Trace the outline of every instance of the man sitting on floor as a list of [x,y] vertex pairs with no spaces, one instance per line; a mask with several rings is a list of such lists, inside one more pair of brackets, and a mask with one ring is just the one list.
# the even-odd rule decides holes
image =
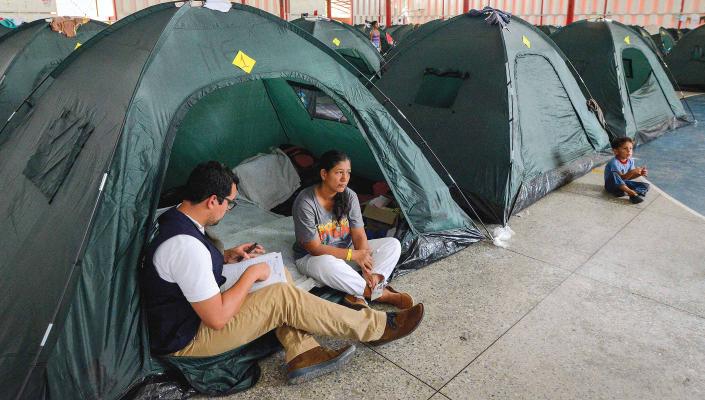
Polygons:
[[389,342],[410,334],[421,322],[424,312],[423,303],[398,313],[385,313],[367,308],[357,311],[326,301],[295,287],[288,276],[288,283],[278,283],[248,293],[254,283],[269,278],[270,266],[265,263],[251,265],[231,288],[221,293],[219,288],[225,281],[222,271],[225,258],[232,262],[236,256],[246,256],[245,244],[225,251],[225,257],[205,235],[204,227],[217,224],[236,203],[238,179],[227,166],[215,161],[199,164],[189,175],[182,203],[164,213],[159,219],[159,232],[148,248],[141,277],[149,330],[151,351],[158,355],[187,356],[212,356],[221,354],[250,342],[273,329],[285,350],[289,383],[299,383],[335,370],[351,359],[356,346],[352,345],[335,350],[322,348],[311,334],[354,339],[375,345]]

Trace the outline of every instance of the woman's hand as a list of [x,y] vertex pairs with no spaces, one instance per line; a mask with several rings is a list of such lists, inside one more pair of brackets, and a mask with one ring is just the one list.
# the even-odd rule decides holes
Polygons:
[[247,259],[254,257],[258,255],[264,254],[265,250],[261,245],[257,245],[249,254],[245,251],[250,248],[254,243],[250,242],[251,243],[245,243],[235,247],[228,249],[224,251],[224,261],[226,264],[238,262]]
[[352,260],[362,269],[363,275],[369,283],[370,282],[366,277],[372,275],[373,264],[372,251],[368,249],[363,249],[359,250],[352,250]]

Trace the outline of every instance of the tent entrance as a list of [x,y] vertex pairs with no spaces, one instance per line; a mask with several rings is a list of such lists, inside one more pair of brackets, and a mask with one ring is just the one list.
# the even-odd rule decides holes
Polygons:
[[670,106],[662,89],[652,69],[650,62],[642,52],[635,48],[627,48],[622,51],[622,65],[625,84],[629,94],[629,99],[637,130],[646,132],[660,128],[663,123],[673,117]]
[[[272,149],[285,144],[299,146],[310,151],[316,158],[329,149],[338,149],[347,153],[351,159],[354,174],[349,186],[363,198],[367,189],[371,194],[373,183],[385,180],[349,105],[326,89],[322,89],[309,82],[272,78],[237,83],[210,91],[190,106],[180,121],[175,121],[175,136],[164,180],[161,207],[173,205],[180,197],[169,198],[172,189],[184,184],[190,172],[197,164],[209,160],[218,160],[231,167],[248,165],[258,153],[271,153]],[[241,177],[238,206],[228,212],[219,224],[208,228],[208,232],[218,238],[226,248],[241,243],[255,241],[264,245],[268,251],[280,251],[296,285],[310,291],[315,282],[299,274],[295,267],[292,246],[295,240],[290,207],[297,190],[288,186],[287,201],[289,208],[264,206],[260,203],[244,199],[245,183],[249,188],[260,186],[266,191],[272,190],[272,181],[283,168],[271,168],[262,171],[261,182],[251,183],[257,179],[250,174]],[[302,181],[302,187],[312,184]]]
[[382,174],[358,126],[350,108],[343,100],[333,98],[330,93],[319,88],[310,83],[276,78],[250,81],[219,88],[201,97],[188,111],[178,125],[163,186],[167,189],[182,185],[190,172],[199,162],[216,159],[234,168],[244,160],[257,154],[270,152],[271,148],[286,144],[300,146],[318,156],[329,149],[338,149],[347,153],[351,158],[355,175],[371,180],[383,180]]

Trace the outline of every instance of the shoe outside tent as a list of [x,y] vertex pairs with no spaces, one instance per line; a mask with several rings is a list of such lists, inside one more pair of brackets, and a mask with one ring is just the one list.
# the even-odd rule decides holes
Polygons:
[[[482,238],[418,148],[361,83],[356,72],[342,57],[297,27],[257,8],[233,3],[226,13],[184,3],[163,3],[126,17],[98,33],[63,61],[17,111],[17,118],[4,128],[0,156],[0,224],[5,236],[0,243],[0,283],[2,316],[0,382],[6,397],[24,399],[121,398],[153,375],[163,373],[168,362],[150,357],[137,280],[142,252],[150,237],[161,192],[186,180],[185,174],[198,162],[214,158],[232,165],[282,143],[298,144],[317,154],[334,147],[349,152],[356,172],[388,182],[406,222],[398,230],[404,253],[399,269],[420,267]],[[180,359],[182,374],[195,387],[206,381],[206,394],[222,394],[219,388],[242,390],[256,383],[259,374],[256,360],[272,351],[271,346],[259,342],[219,358]],[[288,225],[267,226],[267,233],[288,234],[293,244],[293,221]],[[271,219],[254,222],[249,231],[257,234],[257,224],[281,223],[282,217],[270,215]]]
[[[438,24],[414,38],[414,43],[401,49],[383,68],[385,72],[376,85],[384,95],[379,95],[382,101],[388,96],[401,113],[393,112],[401,123],[407,118],[418,130],[422,139],[411,136],[420,143],[425,141],[447,168],[462,192],[486,220],[506,224],[510,216],[534,202],[553,189],[590,170],[594,164],[598,151],[608,147],[607,135],[587,106],[586,100],[568,68],[565,58],[552,41],[535,27],[518,18],[494,11],[478,12],[474,10]],[[509,22],[491,23],[503,15]]]
[[6,121],[19,105],[42,80],[67,56],[78,47],[107,26],[107,24],[87,19],[75,30],[75,36],[69,37],[65,34],[52,30],[51,23],[42,19],[32,22],[23,24],[0,38],[0,121]]
[[638,144],[647,142],[667,131],[687,123],[690,119],[676,93],[661,60],[649,45],[641,36],[625,25],[612,21],[589,21],[585,20],[576,22],[563,28],[551,37],[572,63],[577,73],[584,81],[589,92],[602,108],[610,133],[616,137],[627,136],[636,140]]

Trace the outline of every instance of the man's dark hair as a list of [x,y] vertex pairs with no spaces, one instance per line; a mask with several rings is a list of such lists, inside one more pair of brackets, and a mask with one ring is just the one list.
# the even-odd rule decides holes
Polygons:
[[206,199],[211,195],[215,195],[219,197],[219,202],[222,203],[223,199],[231,194],[232,183],[239,184],[239,180],[229,167],[217,161],[209,161],[200,164],[195,167],[190,174],[186,184],[183,188],[183,199],[193,203],[199,203]]
[[633,138],[627,137],[618,137],[611,141],[611,148],[613,149],[617,149],[621,147],[624,143],[629,142],[633,144],[634,142]]

